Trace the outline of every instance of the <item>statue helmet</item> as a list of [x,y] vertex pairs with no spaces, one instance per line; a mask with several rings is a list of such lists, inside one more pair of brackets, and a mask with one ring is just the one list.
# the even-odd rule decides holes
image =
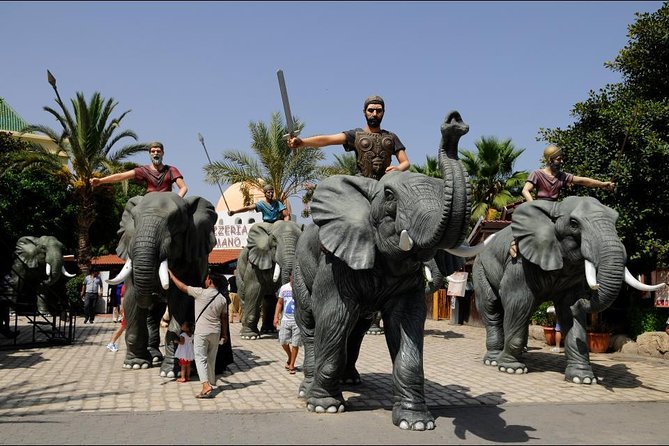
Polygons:
[[560,155],[562,155],[562,150],[557,146],[553,144],[547,146],[544,150],[543,154],[544,158],[547,163],[550,163],[552,159]]

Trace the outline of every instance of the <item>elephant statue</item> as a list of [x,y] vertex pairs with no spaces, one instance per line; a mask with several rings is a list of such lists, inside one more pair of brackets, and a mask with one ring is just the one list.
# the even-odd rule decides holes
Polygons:
[[[295,247],[302,231],[302,227],[294,222],[281,220],[273,223],[255,223],[248,232],[247,246],[242,249],[239,257],[235,274],[238,290],[238,296],[243,309],[242,324],[240,335],[243,339],[258,339],[260,335],[258,324],[262,307],[264,315],[262,330],[273,328],[273,317],[276,304],[276,293],[283,284],[288,283],[293,269],[295,251]],[[267,301],[275,303],[267,306]]]
[[439,160],[444,180],[417,173],[392,171],[377,180],[359,176],[335,175],[323,180],[315,190],[311,207],[314,224],[307,226],[297,243],[293,286],[296,305],[296,318],[304,343],[304,378],[299,387],[298,395],[306,399],[307,410],[322,413],[336,413],[346,410],[339,383],[360,379],[355,365],[362,340],[376,310],[381,312],[386,341],[392,362],[392,374],[395,403],[392,412],[392,422],[402,429],[420,430],[435,429],[434,418],[427,407],[424,394],[423,349],[424,325],[427,311],[425,300],[425,265],[443,248],[458,256],[474,256],[480,247],[459,247],[465,237],[470,216],[470,188],[466,171],[458,158],[458,141],[469,129],[456,110],[448,113],[441,128],[442,138],[439,153]]
[[[514,211],[512,223],[497,234],[487,250],[475,259],[472,272],[477,307],[486,328],[486,343],[485,364],[495,366],[502,372],[522,374],[527,372],[527,367],[520,359],[527,337],[531,315],[539,304],[549,300],[553,301],[565,344],[566,368],[564,380],[580,384],[590,384],[598,382],[590,365],[586,329],[586,313],[604,311],[615,301],[624,281],[636,288],[650,291],[662,286],[650,286],[638,282],[625,267],[626,251],[616,231],[617,212],[591,197],[570,196],[559,202],[538,200],[522,204]],[[518,254],[513,258],[509,250],[515,238]]]
[[[192,299],[179,291],[175,286],[169,286],[168,268],[187,285],[202,286],[208,270],[208,255],[216,243],[213,229],[218,217],[214,207],[207,199],[195,195],[184,199],[173,192],[150,192],[143,196],[135,196],[128,201],[121,219],[119,233],[121,237],[116,252],[126,262],[120,273],[107,283],[117,284],[125,280],[126,288],[124,302],[127,352],[123,367],[136,369],[145,368],[162,361],[160,375],[171,378],[178,374],[179,367],[174,358],[175,347],[171,340],[179,337],[183,320],[194,321],[194,304]],[[167,306],[170,318],[165,339],[165,356],[160,351],[160,322]]]
[[62,278],[71,278],[75,275],[68,273],[64,266],[63,255],[64,246],[58,239],[52,236],[23,236],[17,240],[14,253],[14,261],[7,286],[13,303],[31,312],[36,310],[41,313],[58,314],[68,306],[68,300],[64,289],[65,282]]

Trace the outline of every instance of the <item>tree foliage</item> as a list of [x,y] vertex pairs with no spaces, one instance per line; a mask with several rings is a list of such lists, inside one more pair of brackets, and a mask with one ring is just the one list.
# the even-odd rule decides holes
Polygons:
[[[242,183],[251,185],[260,189],[266,184],[271,184],[275,191],[275,197],[281,201],[290,209],[288,198],[297,196],[326,175],[326,169],[319,166],[318,162],[324,159],[323,151],[313,148],[290,149],[284,136],[288,132],[279,113],[274,112],[268,125],[262,121],[250,122],[249,127],[252,139],[251,147],[256,157],[241,151],[224,151],[222,161],[214,161],[205,165],[205,181],[210,184],[214,184],[218,181],[233,183]],[[296,120],[296,128],[299,132],[303,127],[302,123]]]
[[522,199],[521,193],[528,176],[527,171],[514,171],[513,166],[518,157],[523,153],[525,149],[516,149],[510,139],[500,140],[495,137],[483,136],[474,143],[477,149],[476,153],[466,150],[461,150],[462,162],[469,175],[472,187],[472,203],[471,222],[475,223],[481,216],[485,217],[490,210],[501,211],[506,206]]
[[443,178],[443,174],[439,165],[436,157],[434,157],[427,155],[425,165],[411,164],[409,171],[412,172],[424,174],[424,175],[437,178]]
[[592,195],[619,212],[617,227],[627,251],[629,269],[641,272],[669,266],[669,182],[669,128],[669,3],[665,2],[659,10],[653,13],[637,13],[635,22],[628,27],[628,43],[618,54],[614,61],[604,65],[622,74],[622,82],[607,85],[596,91],[590,91],[586,100],[575,105],[570,113],[576,121],[565,129],[540,129],[541,139],[556,144],[562,148],[565,155],[565,170],[576,175],[616,181],[616,192],[578,188],[570,192],[579,195]]

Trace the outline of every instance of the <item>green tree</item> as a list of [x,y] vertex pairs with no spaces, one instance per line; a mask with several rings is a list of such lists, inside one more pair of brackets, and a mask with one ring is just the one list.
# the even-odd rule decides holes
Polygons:
[[112,114],[118,103],[111,98],[106,100],[96,91],[87,103],[83,93],[77,91],[76,98],[71,100],[72,110],[68,109],[61,99],[56,86],[55,78],[48,71],[49,81],[56,94],[56,101],[60,111],[47,106],[43,108],[56,119],[62,128],[60,132],[43,125],[30,125],[22,131],[44,134],[58,145],[58,153],[54,153],[39,145],[32,145],[29,149],[8,154],[8,161],[5,170],[20,171],[37,168],[51,175],[56,175],[68,184],[77,207],[77,262],[81,272],[88,273],[91,255],[90,229],[96,218],[95,207],[95,195],[104,191],[94,191],[90,185],[90,179],[101,171],[110,172],[127,156],[148,149],[147,145],[138,143],[125,146],[113,152],[114,146],[121,140],[128,137],[137,140],[136,134],[130,130],[118,130],[122,120],[130,110],[124,112],[118,117],[112,118]]
[[637,13],[635,22],[628,27],[628,43],[618,54],[613,62],[607,62],[605,66],[622,74],[622,82],[607,85],[597,91],[590,91],[586,100],[575,105],[570,113],[576,121],[565,129],[540,129],[540,138],[562,147],[566,158],[564,169],[576,175],[611,180],[617,183],[615,192],[577,188],[572,193],[583,195],[594,195],[601,201],[619,212],[617,227],[627,251],[629,269],[634,272],[645,272],[669,265],[669,189],[669,171],[666,167],[669,163],[669,3],[665,2],[658,11],[651,13]]
[[521,193],[528,176],[527,171],[514,171],[513,166],[518,157],[523,153],[525,149],[516,149],[509,138],[502,141],[494,137],[483,137],[475,142],[477,153],[466,150],[461,151],[462,161],[470,177],[472,188],[472,205],[471,220],[474,224],[481,216],[485,217],[491,210],[500,211],[506,206],[522,199]]
[[420,173],[431,177],[442,178],[442,172],[436,157],[432,157],[428,155],[426,157],[426,162],[424,166],[420,165],[412,164],[409,169],[411,172]]
[[[275,197],[284,203],[288,209],[291,209],[289,198],[300,194],[326,175],[327,169],[318,165],[319,161],[323,160],[324,156],[321,150],[313,148],[290,149],[284,136],[288,132],[279,113],[274,112],[271,117],[269,125],[263,122],[250,122],[249,127],[252,139],[251,147],[256,157],[240,151],[224,151],[222,161],[213,161],[205,165],[204,170],[206,174],[205,181],[210,184],[214,184],[218,181],[222,182],[235,183],[239,182],[251,185],[260,189],[266,184],[272,184],[276,193]],[[295,122],[298,131],[303,128],[303,123]]]

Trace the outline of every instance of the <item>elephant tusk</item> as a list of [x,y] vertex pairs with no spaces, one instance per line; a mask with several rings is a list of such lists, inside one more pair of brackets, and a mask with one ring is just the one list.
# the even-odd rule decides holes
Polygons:
[[433,277],[431,271],[428,266],[424,266],[426,282],[431,283],[433,282]]
[[402,251],[409,251],[413,248],[414,242],[411,238],[406,230],[402,230],[400,237],[399,246]]
[[159,275],[161,285],[163,289],[167,290],[169,286],[169,282],[168,265],[167,260],[163,260],[160,264],[158,273]]
[[116,285],[124,281],[127,276],[128,276],[132,269],[132,260],[129,258],[126,262],[121,270],[117,276],[112,279],[107,279],[106,282],[112,285]]
[[481,243],[474,246],[470,246],[462,245],[456,248],[443,249],[447,252],[456,256],[461,257],[473,257],[481,253],[495,236],[495,234],[493,234],[488,237]]
[[277,263],[276,262],[274,269],[273,278],[273,282],[277,282],[280,276],[281,272],[281,268],[279,264]]
[[596,272],[595,266],[589,261],[585,259],[585,274],[587,282],[589,286],[592,290],[596,290],[599,288],[599,284],[597,283]]
[[62,274],[66,277],[70,278],[75,277],[75,274],[71,274],[66,270],[64,266],[62,266]]
[[660,289],[667,285],[663,283],[655,285],[648,285],[641,282],[634,278],[627,268],[625,268],[625,282],[629,285],[638,290],[643,291],[655,291]]
[[51,274],[51,269],[52,269],[50,264],[48,263],[46,263],[46,274],[48,278]]

